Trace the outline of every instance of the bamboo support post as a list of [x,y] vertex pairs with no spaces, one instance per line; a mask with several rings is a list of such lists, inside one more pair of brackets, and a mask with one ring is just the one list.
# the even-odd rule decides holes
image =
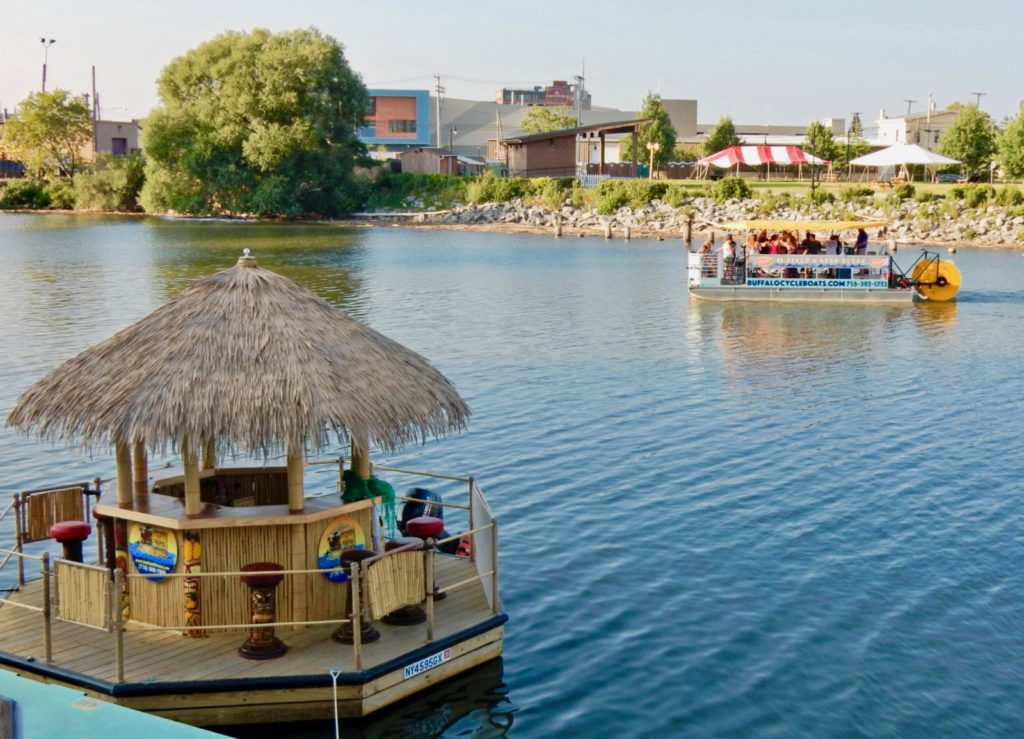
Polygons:
[[114,579],[110,594],[111,619],[114,637],[116,668],[116,679],[117,683],[123,683],[125,674],[124,661],[124,623],[121,602],[121,595],[124,583],[124,573],[118,568],[114,573]]
[[216,447],[214,439],[210,438],[205,441],[202,449],[201,470],[210,470],[215,469],[217,464],[216,453]]
[[353,639],[353,647],[355,667],[356,671],[362,671],[362,623],[360,590],[362,582],[360,562],[351,562],[350,569],[352,603],[350,608]]
[[135,503],[141,503],[147,500],[149,490],[148,477],[148,458],[145,443],[142,441],[136,441],[133,446],[132,455],[132,472],[134,495]]
[[368,452],[365,447],[360,445],[353,438],[351,449],[351,467],[361,478],[366,479],[370,478],[371,472],[370,461]]
[[624,228],[624,239],[628,241],[631,239],[631,228],[628,224]]
[[42,610],[44,625],[44,658],[47,663],[52,662],[52,625],[51,606],[50,583],[50,567],[49,554],[44,552],[41,557],[42,585]]
[[554,234],[556,238],[560,238],[562,235],[562,222],[560,214],[556,214],[554,217]]
[[304,459],[302,448],[296,449],[290,445],[287,456],[287,476],[288,504],[290,513],[301,513],[304,508],[304,483],[303,479]]
[[181,451],[184,470],[184,482],[185,514],[190,516],[199,514],[202,508],[200,493],[199,471],[197,464],[195,449],[191,446],[191,441],[186,437],[182,445]]
[[612,239],[612,226],[611,222],[606,222],[604,225],[604,239]]
[[498,554],[498,522],[495,518],[491,523],[491,527],[492,569],[492,611],[496,614],[500,612],[499,593],[499,577]]
[[430,642],[434,640],[434,548],[432,539],[428,539],[426,543],[424,561],[425,570],[426,616],[427,641]]
[[118,441],[115,445],[117,503],[119,507],[132,508],[132,457],[130,447],[126,442]]

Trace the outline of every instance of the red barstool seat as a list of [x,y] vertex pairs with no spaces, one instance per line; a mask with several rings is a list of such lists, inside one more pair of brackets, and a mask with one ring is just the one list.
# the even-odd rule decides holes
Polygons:
[[390,540],[385,543],[385,551],[391,551],[410,546],[412,550],[422,550],[425,544],[421,538],[412,536],[407,536]]
[[441,518],[425,516],[411,519],[405,523],[405,532],[409,537],[426,538],[435,538],[441,534],[444,530],[444,522]]
[[246,574],[241,576],[242,582],[251,587],[274,587],[280,583],[283,579],[283,575],[275,573],[284,570],[283,566],[277,563],[267,562],[257,562],[244,565],[239,570],[246,573],[261,573],[259,574]]
[[83,521],[64,521],[52,525],[50,529],[50,536],[59,542],[72,541],[80,541],[86,539],[91,533],[92,529],[91,525]]

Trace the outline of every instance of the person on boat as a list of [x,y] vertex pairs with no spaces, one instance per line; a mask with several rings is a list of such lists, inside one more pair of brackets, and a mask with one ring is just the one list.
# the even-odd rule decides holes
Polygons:
[[702,244],[698,250],[698,253],[703,254],[707,254],[712,253],[714,246],[714,242],[713,237],[709,236],[707,240]]
[[823,246],[819,240],[817,240],[816,235],[812,232],[808,232],[807,237],[807,241],[805,253],[814,255],[821,254],[823,249]]
[[842,244],[837,233],[832,233],[828,240],[827,249],[826,253],[838,255],[842,254]]
[[722,251],[724,267],[724,277],[730,279],[734,277],[737,251],[737,246],[731,234],[727,234],[721,250]]
[[768,241],[768,254],[784,254],[789,252],[782,244],[778,234],[772,234]]
[[854,250],[855,254],[862,255],[867,253],[868,243],[868,236],[866,232],[863,228],[859,228],[854,246]]

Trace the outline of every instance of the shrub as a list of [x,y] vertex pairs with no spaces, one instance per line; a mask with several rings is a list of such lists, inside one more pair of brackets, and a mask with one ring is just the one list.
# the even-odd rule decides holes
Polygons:
[[47,183],[43,180],[27,178],[10,181],[3,190],[0,196],[0,208],[7,209],[44,209],[50,207],[50,197],[46,190]]
[[50,202],[50,208],[64,210],[69,210],[74,208],[75,204],[75,189],[72,182],[61,179],[47,182],[44,189],[47,196]]
[[623,182],[614,180],[604,180],[599,183],[596,189],[596,206],[599,213],[604,214],[612,214],[620,208],[628,204],[630,199]]
[[382,172],[375,180],[367,185],[361,206],[368,209],[381,208],[408,208],[411,200],[419,200],[426,207],[446,207],[456,202],[465,200],[468,178],[431,174]]
[[127,156],[115,157],[109,154],[101,156],[94,170],[78,176],[75,182],[75,207],[82,209],[127,212],[140,210],[138,199],[144,180],[144,160],[141,155],[134,153]]
[[866,186],[852,186],[840,189],[839,198],[844,202],[849,203],[859,201],[860,199],[874,196],[874,190]]
[[919,191],[914,196],[914,200],[918,202],[925,203],[942,200],[943,199],[942,195],[933,192]]
[[967,187],[965,191],[964,198],[965,205],[970,208],[976,208],[982,205],[991,199],[995,197],[995,189],[986,183],[981,185],[972,185]]
[[915,189],[913,185],[909,183],[902,183],[896,185],[892,188],[892,192],[897,195],[898,195],[901,200],[913,198],[915,194]]
[[962,200],[965,198],[968,188],[966,185],[953,185],[946,194],[946,198],[950,200]]
[[473,203],[504,202],[510,201],[516,197],[522,197],[530,191],[530,181],[520,178],[509,178],[499,177],[488,171],[482,176],[472,179],[466,187],[465,194],[467,201]]
[[667,204],[677,208],[687,203],[692,196],[692,191],[681,185],[669,185],[661,199]]
[[751,191],[749,186],[742,178],[731,176],[719,180],[713,187],[713,193],[712,197],[719,202],[724,202],[731,199],[737,199],[742,200],[750,198]]
[[1011,185],[1007,185],[998,190],[995,197],[995,202],[1004,206],[1017,206],[1024,202],[1024,195],[1018,187]]
[[964,230],[963,235],[966,240],[972,240],[978,236],[978,232],[972,227],[968,227]]
[[804,202],[809,205],[819,205],[825,203],[831,203],[835,201],[835,196],[830,192],[818,189],[814,191],[810,191],[805,195]]

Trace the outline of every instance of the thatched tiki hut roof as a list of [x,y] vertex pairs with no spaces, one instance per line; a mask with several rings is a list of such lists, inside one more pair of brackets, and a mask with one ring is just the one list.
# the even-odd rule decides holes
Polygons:
[[171,301],[134,324],[60,365],[22,395],[6,422],[48,440],[109,445],[118,450],[119,477],[131,444],[138,452],[169,447],[181,451],[187,469],[198,445],[255,454],[289,450],[289,469],[307,447],[315,452],[329,445],[333,431],[342,441],[351,441],[355,453],[376,445],[388,450],[464,427],[470,411],[451,383],[424,358],[352,318],[286,277],[257,266],[255,258],[245,255],[232,267],[195,282]]

